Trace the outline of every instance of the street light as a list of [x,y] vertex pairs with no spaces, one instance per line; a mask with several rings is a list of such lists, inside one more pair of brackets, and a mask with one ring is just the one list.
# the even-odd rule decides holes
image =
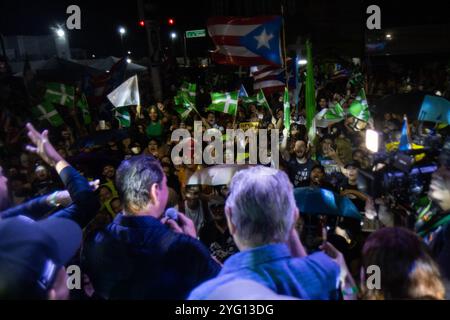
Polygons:
[[392,35],[388,33],[387,35],[386,33],[386,39],[391,40],[392,39]]
[[56,35],[60,38],[64,38],[65,36],[65,32],[62,28],[58,28],[56,31]]
[[302,66],[307,65],[307,60],[303,59],[302,59],[298,61],[298,65]]
[[124,54],[124,43],[123,38],[126,33],[126,29],[125,28],[121,26],[122,27],[119,27],[118,31],[120,35],[121,43],[122,54]]

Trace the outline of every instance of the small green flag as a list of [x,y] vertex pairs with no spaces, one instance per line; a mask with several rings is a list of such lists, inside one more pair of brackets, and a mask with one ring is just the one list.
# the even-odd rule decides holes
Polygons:
[[348,110],[348,113],[352,116],[358,119],[363,121],[368,122],[370,118],[370,113],[367,105],[365,105],[356,99],[350,106]]
[[366,96],[365,91],[364,89],[361,89],[358,94],[355,100],[350,106],[348,110],[348,113],[352,116],[358,119],[363,121],[368,122],[371,116],[370,113]]
[[121,125],[123,127],[127,128],[131,126],[131,118],[127,107],[122,107],[120,108],[115,108],[115,116]]
[[270,110],[270,107],[265,97],[264,93],[262,89],[261,88],[257,95],[257,101],[258,105],[260,105],[269,110]]
[[325,113],[323,117],[323,119],[329,120],[333,120],[344,119],[345,117],[345,112],[340,103],[336,103],[333,107],[329,108]]
[[78,103],[77,105],[81,110],[84,122],[84,124],[89,125],[92,121],[87,100],[84,94],[83,94],[78,101]]
[[196,97],[197,85],[192,83],[184,82],[181,88],[181,92],[183,92],[187,94],[190,102],[194,104],[196,103]]
[[356,100],[361,102],[363,105],[368,106],[368,104],[365,91],[363,87],[359,92],[357,96],[356,95]]
[[44,100],[43,102],[32,109],[32,112],[37,119],[41,121],[46,120],[53,126],[58,127],[65,123],[64,122],[62,118],[58,112],[53,105],[53,103],[47,100]]
[[57,83],[47,83],[47,89],[45,95],[45,100],[49,101],[53,103],[66,106],[71,107],[73,106],[75,93],[75,88],[71,86],[67,86],[63,84]]
[[284,110],[284,125],[285,129],[290,130],[291,118],[291,112],[290,105],[288,88],[286,86],[285,88],[283,100]]
[[207,109],[209,111],[216,111],[228,114],[236,115],[238,107],[238,99],[239,91],[228,93],[211,93],[211,97],[212,103]]
[[242,104],[245,106],[246,105],[253,104],[257,104],[258,102],[257,96],[252,96],[254,97],[241,97],[240,99],[242,100]]
[[175,107],[175,111],[180,114],[180,115],[182,119],[186,119],[189,115],[192,110],[194,110],[194,106],[191,101],[190,101],[186,92],[179,91],[177,95],[177,96],[174,97]]
[[351,77],[348,82],[348,84],[354,87],[360,87],[364,85],[364,77],[361,72],[357,71],[358,72],[353,72]]

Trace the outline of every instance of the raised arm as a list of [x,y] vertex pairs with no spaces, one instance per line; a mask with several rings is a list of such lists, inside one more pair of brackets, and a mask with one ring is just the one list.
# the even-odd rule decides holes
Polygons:
[[55,169],[61,178],[69,194],[73,204],[67,208],[58,211],[51,217],[61,217],[73,220],[79,224],[82,228],[86,226],[95,215],[100,207],[99,202],[93,191],[92,187],[86,179],[82,176],[65,160],[58,153],[51,144],[48,139],[48,130],[40,133],[30,124],[27,124],[28,136],[33,144],[27,146],[27,150],[38,155],[49,165]]

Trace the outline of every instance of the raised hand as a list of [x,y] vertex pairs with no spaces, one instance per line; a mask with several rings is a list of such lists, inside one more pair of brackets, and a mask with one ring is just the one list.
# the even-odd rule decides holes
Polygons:
[[27,123],[26,127],[28,131],[27,135],[32,143],[32,145],[27,145],[26,149],[30,152],[39,155],[46,163],[52,167],[55,167],[57,163],[64,159],[62,157],[55,149],[49,141],[48,136],[48,130],[44,130],[41,134],[36,130],[31,123]]

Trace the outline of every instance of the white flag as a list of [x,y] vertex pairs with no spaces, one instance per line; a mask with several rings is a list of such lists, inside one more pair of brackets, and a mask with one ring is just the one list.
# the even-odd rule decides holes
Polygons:
[[138,79],[136,75],[127,80],[123,83],[107,96],[110,101],[116,108],[128,106],[140,106],[140,97],[139,92]]

